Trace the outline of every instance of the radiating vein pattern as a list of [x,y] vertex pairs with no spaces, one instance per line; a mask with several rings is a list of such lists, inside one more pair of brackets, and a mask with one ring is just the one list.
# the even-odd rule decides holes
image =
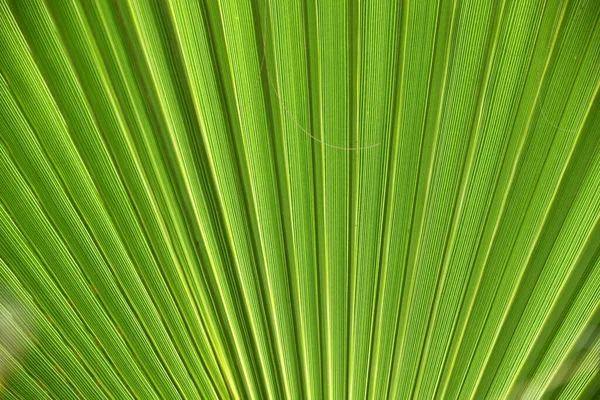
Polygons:
[[591,0],[0,0],[0,399],[569,399],[600,400],[600,2]]

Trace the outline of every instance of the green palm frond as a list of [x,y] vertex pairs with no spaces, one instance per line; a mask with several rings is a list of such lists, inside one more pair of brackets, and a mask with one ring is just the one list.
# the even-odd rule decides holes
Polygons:
[[591,0],[0,0],[0,399],[199,399],[598,399],[600,393],[600,3]]

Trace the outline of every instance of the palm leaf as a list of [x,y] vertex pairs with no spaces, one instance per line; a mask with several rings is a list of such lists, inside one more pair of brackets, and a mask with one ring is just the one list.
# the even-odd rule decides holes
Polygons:
[[592,399],[600,397],[600,10],[595,0],[351,0],[99,0],[0,0],[0,397],[8,399],[142,398],[473,399],[535,398]]

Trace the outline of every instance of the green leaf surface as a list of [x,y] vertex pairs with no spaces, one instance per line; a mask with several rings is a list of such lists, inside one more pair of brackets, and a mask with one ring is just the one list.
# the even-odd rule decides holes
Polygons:
[[600,11],[597,0],[0,0],[0,399],[178,399],[597,399],[600,395]]

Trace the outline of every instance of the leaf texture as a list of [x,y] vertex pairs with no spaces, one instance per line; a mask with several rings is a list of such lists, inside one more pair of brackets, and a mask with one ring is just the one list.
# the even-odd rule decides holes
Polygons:
[[600,7],[596,0],[284,0],[0,0],[0,399],[248,399],[597,399],[600,392]]

